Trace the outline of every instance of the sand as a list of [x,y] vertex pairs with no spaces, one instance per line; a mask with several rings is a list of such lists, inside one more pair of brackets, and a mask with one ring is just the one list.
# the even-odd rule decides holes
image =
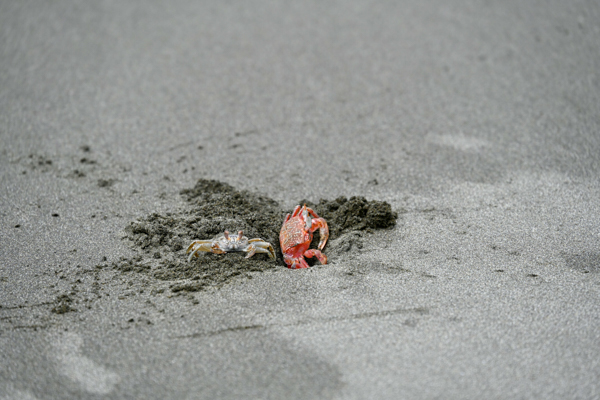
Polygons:
[[[600,6],[593,2],[484,1],[382,2],[115,2],[84,4],[67,0],[49,3],[15,2],[0,7],[0,399],[157,398],[419,399],[446,398],[598,398],[600,394],[600,109]],[[278,230],[286,213],[305,201],[329,222],[332,236],[324,251],[330,262],[301,270],[286,269],[278,249]],[[246,261],[242,252],[220,256],[206,252],[189,263],[184,252],[190,240],[214,238],[227,229],[262,238],[276,246],[276,261],[261,253]]]

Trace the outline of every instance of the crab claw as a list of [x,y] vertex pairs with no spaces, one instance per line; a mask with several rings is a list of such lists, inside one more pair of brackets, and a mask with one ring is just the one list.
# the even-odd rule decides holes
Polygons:
[[328,239],[329,235],[329,231],[327,223],[325,219],[317,216],[312,209],[306,210],[311,214],[312,218],[310,231],[313,232],[318,229],[320,234],[320,241],[318,246],[319,250],[323,250]]
[[321,251],[323,249],[328,239],[329,235],[329,231],[327,223],[325,219],[318,216],[312,209],[307,207],[306,204],[298,211],[294,209],[294,213],[299,213],[301,212],[306,222],[306,229],[313,232],[319,228],[320,237],[320,241],[318,247]]
[[[319,250],[323,250],[325,246],[329,236],[329,231],[327,223],[324,219],[320,218],[318,218],[319,222],[320,241],[318,246]],[[313,224],[314,226],[315,219],[313,219]]]

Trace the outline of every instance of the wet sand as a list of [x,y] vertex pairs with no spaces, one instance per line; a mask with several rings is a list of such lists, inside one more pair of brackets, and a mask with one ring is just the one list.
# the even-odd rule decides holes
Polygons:
[[[425,2],[272,3],[105,2],[87,6],[66,0],[47,4],[20,2],[0,7],[0,399],[153,398],[425,399],[436,398],[596,398],[600,390],[600,304],[598,298],[600,283],[600,53],[600,6],[592,2]],[[276,233],[286,213],[305,201],[328,219],[332,236],[324,251],[330,263],[289,271],[282,262]],[[206,253],[188,263],[184,252],[190,240],[215,237],[225,229],[268,240],[276,247],[276,261],[261,253],[246,261],[242,252],[220,256]],[[361,217],[385,215],[396,224],[368,223]],[[369,212],[362,198],[391,206]]]

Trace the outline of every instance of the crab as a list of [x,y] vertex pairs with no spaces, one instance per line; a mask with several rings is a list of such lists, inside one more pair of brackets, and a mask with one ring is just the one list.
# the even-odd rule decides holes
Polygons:
[[243,235],[243,231],[239,231],[237,235],[230,236],[228,231],[225,231],[223,235],[213,240],[194,240],[189,246],[186,253],[190,253],[187,261],[191,261],[192,257],[199,257],[199,252],[211,252],[217,254],[223,254],[229,252],[244,252],[248,253],[245,258],[250,258],[256,253],[267,253],[271,259],[275,259],[275,253],[271,244],[259,238],[249,239]]
[[[329,236],[329,230],[326,220],[320,217],[310,208],[305,205],[301,207],[297,205],[292,214],[287,215],[280,232],[280,243],[285,262],[290,269],[305,268],[309,267],[304,257],[312,258],[316,256],[321,264],[327,264],[327,256],[320,251],[324,248]],[[308,249],[313,237],[313,232],[319,229],[320,237],[320,241],[318,245],[318,249]]]

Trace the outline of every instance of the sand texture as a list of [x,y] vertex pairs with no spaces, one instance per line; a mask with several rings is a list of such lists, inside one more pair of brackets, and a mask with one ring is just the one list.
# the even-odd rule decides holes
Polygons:
[[[600,10],[598,1],[477,0],[304,2],[268,1],[30,1],[0,1],[0,399],[600,399]],[[305,203],[330,224],[326,266],[311,258],[309,269],[291,270],[284,265],[278,235],[286,214]],[[218,238],[225,230],[272,243],[276,256],[202,253],[188,261],[186,250],[192,240]]]

